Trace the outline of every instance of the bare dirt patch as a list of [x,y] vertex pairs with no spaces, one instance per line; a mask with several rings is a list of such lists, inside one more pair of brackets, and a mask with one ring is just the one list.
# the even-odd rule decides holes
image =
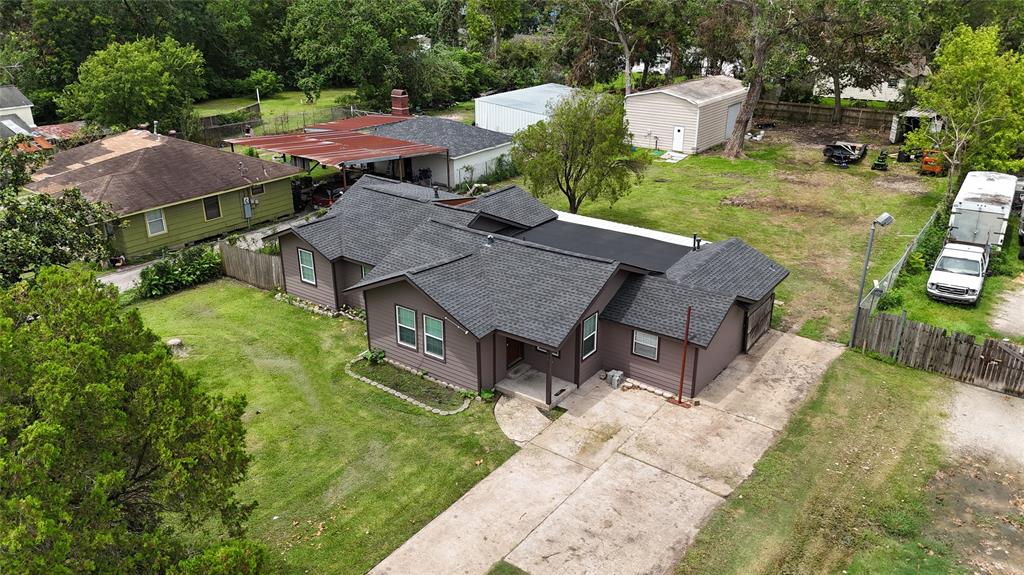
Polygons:
[[[792,124],[784,122],[777,122],[776,128],[766,129],[766,139],[770,138],[774,141],[783,141],[815,146],[820,146],[837,141],[850,141],[866,143],[873,147],[889,145],[888,139],[889,129],[880,130],[859,128],[845,125],[833,126],[829,124]],[[755,118],[755,122],[760,120]]]
[[724,198],[720,201],[721,205],[742,207],[760,210],[767,210],[785,213],[800,213],[818,216],[832,216],[836,213],[831,209],[820,206],[813,206],[790,201],[784,199],[757,195],[753,193],[747,193],[741,195]]
[[963,456],[954,460],[934,477],[928,488],[933,495],[934,535],[953,548],[963,564],[975,573],[987,575],[1024,573],[1024,478],[1020,469],[1009,470],[984,457]]
[[1000,294],[998,304],[993,311],[990,323],[993,329],[1006,335],[1020,337],[1024,336],[1024,274],[1014,279],[1015,287],[1010,291]]
[[907,194],[911,194],[916,196],[925,195],[928,191],[927,187],[921,177],[904,174],[892,174],[890,173],[875,179],[874,186],[878,190],[884,192]]

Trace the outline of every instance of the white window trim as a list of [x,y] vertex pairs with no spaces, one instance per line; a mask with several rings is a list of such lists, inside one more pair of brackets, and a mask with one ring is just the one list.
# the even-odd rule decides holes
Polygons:
[[[210,196],[202,199],[202,207],[204,218],[207,222],[220,219],[223,215],[222,206],[219,195],[215,196]],[[217,211],[218,215],[213,218],[207,218],[206,201],[211,198],[216,198],[217,202]]]
[[548,354],[555,358],[560,358],[560,350],[548,350],[544,348],[539,346],[535,346],[536,350],[541,353]]
[[[590,316],[584,319],[582,326],[581,335],[583,336],[581,342],[581,350],[583,350],[585,346],[585,341],[590,337],[594,337],[594,348],[584,355],[581,356],[581,361],[586,359],[597,351],[597,346],[598,324],[597,311]],[[593,317],[594,320],[594,332],[589,336],[585,333],[586,327],[586,322]]]
[[[638,330],[633,330],[632,351],[633,355],[654,361],[658,361],[660,348],[660,336]],[[651,357],[642,353],[637,353],[637,335],[640,334],[654,338],[654,346],[642,342],[640,345],[647,347],[653,347],[654,351],[654,357]]]
[[[445,332],[444,323],[441,319],[431,316],[425,314],[421,314],[423,318],[424,336],[424,346],[423,351],[426,356],[441,360],[445,359],[446,350],[445,345]],[[427,319],[437,321],[441,326],[441,337],[439,338],[429,333],[427,329]],[[439,355],[430,352],[427,343],[428,338],[441,341],[441,354]]]
[[[148,237],[152,237],[167,234],[168,228],[163,208],[156,208],[158,209],[148,211],[143,214]],[[163,230],[155,233],[151,233],[149,214],[155,212],[159,212],[160,216],[159,220],[162,224]]]
[[[418,342],[417,323],[415,319],[416,311],[412,309],[396,304],[395,309],[396,333],[396,341],[398,345],[415,350],[417,346],[415,342]],[[411,326],[400,324],[400,310],[405,310],[413,313],[413,322]],[[413,330],[413,345],[402,341],[400,336],[402,328]]]
[[[317,285],[316,279],[315,262],[315,258],[312,252],[301,248],[297,248],[298,260],[300,276],[300,281],[307,284],[315,286]],[[308,268],[312,274],[313,278],[312,280],[307,280],[303,272],[306,267],[303,263],[302,254],[304,253],[309,254],[310,260],[310,264]]]

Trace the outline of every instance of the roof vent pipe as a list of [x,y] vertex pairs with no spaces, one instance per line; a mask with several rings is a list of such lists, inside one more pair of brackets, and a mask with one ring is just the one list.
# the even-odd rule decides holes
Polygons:
[[697,234],[693,234],[692,238],[693,246],[694,251],[698,251],[700,248],[702,241],[702,240]]
[[433,186],[433,191],[434,197],[435,199],[439,199],[439,189],[437,185]]
[[494,236],[489,234],[486,238],[486,246],[490,246],[494,244]]

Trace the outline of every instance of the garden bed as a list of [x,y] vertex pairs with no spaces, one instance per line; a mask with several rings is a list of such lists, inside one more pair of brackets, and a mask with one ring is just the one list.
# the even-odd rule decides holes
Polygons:
[[422,376],[385,362],[374,364],[365,359],[361,359],[350,365],[353,372],[421,402],[431,407],[446,411],[450,411],[462,407],[467,392],[446,387]]

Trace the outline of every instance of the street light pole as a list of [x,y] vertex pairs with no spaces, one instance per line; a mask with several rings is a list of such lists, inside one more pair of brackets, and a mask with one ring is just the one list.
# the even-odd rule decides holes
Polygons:
[[895,219],[889,214],[885,212],[872,221],[870,229],[869,240],[867,245],[865,258],[860,281],[857,299],[855,307],[855,313],[849,344],[849,348],[854,346],[858,328],[861,302],[863,298],[863,293],[876,230],[876,226],[889,226]]

